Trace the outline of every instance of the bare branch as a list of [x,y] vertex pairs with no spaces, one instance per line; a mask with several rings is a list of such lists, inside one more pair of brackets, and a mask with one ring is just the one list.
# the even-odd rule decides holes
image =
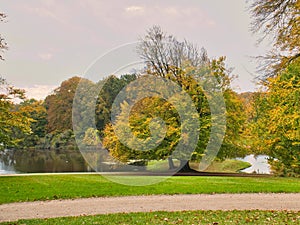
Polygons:
[[155,26],[148,30],[147,34],[144,38],[140,38],[141,43],[137,50],[142,59],[145,61],[148,66],[148,70],[153,72],[158,75],[162,77],[170,76],[171,75],[173,79],[180,79],[180,75],[183,68],[184,63],[188,63],[193,66],[200,66],[208,63],[209,61],[206,51],[203,47],[199,53],[198,47],[190,43],[185,40],[182,42],[178,41],[175,37],[171,35],[167,35],[159,26]]
[[[4,53],[4,51],[8,49],[7,43],[6,43],[4,39],[1,35],[0,33],[0,60],[4,60],[2,53]],[[0,13],[0,22],[3,22],[5,20],[6,16],[4,13]]]

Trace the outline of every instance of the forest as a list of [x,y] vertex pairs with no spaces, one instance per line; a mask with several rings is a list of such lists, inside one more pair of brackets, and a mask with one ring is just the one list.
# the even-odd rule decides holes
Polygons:
[[[254,33],[263,32],[265,36],[274,36],[273,50],[264,56],[258,58],[259,69],[257,81],[261,89],[256,92],[238,93],[232,89],[232,81],[236,78],[226,61],[226,55],[215,58],[210,57],[206,49],[198,47],[186,40],[179,40],[158,26],[151,27],[140,40],[137,52],[145,64],[143,70],[119,76],[108,73],[105,79],[94,82],[83,77],[75,76],[65,81],[43,100],[27,99],[25,91],[12,86],[7,79],[1,77],[0,84],[1,89],[0,98],[0,149],[44,149],[51,150],[64,149],[77,150],[80,145],[90,148],[97,148],[100,144],[107,149],[111,157],[124,163],[134,160],[145,162],[152,160],[169,160],[169,170],[174,166],[172,159],[180,159],[181,166],[187,166],[190,161],[198,162],[208,154],[207,149],[211,142],[221,143],[216,157],[221,160],[245,156],[251,154],[267,154],[274,174],[282,176],[300,176],[300,37],[299,33],[300,21],[299,11],[300,5],[299,1],[284,1],[280,0],[268,1],[258,0],[250,7],[253,20],[252,29]],[[146,98],[137,87],[144,78],[149,89],[156,86],[155,79],[160,79],[177,85],[178,90],[159,90],[167,95],[174,96],[178,93],[186,93],[176,97],[178,103],[155,96]],[[80,100],[83,106],[79,114],[73,111],[76,100],[75,95],[81,91],[77,87],[84,87],[85,91]],[[95,127],[91,127],[79,118],[90,112],[93,113]],[[212,103],[210,92],[223,94],[224,108],[220,102]],[[94,90],[98,90],[101,85],[101,90],[98,94],[94,105],[90,106],[88,97]],[[0,37],[1,59],[4,60],[3,53],[8,49],[3,36]],[[132,94],[118,102],[114,101],[123,89]],[[139,145],[133,146],[138,140],[152,148],[141,151]],[[164,130],[164,136],[157,142],[151,142],[153,135],[161,136],[160,130]],[[119,109],[116,115],[117,125],[110,119],[115,107]],[[187,105],[186,96],[191,100],[194,110],[186,110]],[[141,98],[133,107],[129,107],[131,98]],[[214,123],[218,123],[215,137],[211,137]],[[227,124],[222,135],[222,120],[223,116]],[[184,112],[186,117],[194,119],[183,121],[181,112]],[[192,142],[196,142],[192,151],[188,151]],[[0,14],[1,22],[5,19],[6,14]],[[80,127],[80,132],[73,132],[76,126]],[[177,146],[183,150],[176,154]],[[75,125],[74,120],[83,122]],[[218,115],[213,111],[218,108]],[[218,82],[209,83],[211,79]],[[204,83],[208,89],[203,88]],[[157,118],[161,119],[153,122]]]

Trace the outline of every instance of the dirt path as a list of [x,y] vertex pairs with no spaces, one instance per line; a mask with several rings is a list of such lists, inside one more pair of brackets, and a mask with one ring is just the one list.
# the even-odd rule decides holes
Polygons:
[[60,200],[31,202],[4,204],[0,206],[0,222],[7,221],[14,221],[20,219],[41,218],[45,218],[69,216],[90,215],[125,212],[139,212],[162,211],[202,210],[252,210],[256,209],[263,210],[283,210],[300,211],[300,194],[226,194],[202,195],[183,195],[137,196],[98,198],[91,198],[71,200]]

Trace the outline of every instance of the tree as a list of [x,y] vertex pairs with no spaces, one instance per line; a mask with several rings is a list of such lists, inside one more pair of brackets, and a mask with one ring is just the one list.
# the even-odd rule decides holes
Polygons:
[[[14,110],[14,100],[21,100],[25,99],[25,91],[14,87],[8,84],[4,78],[0,75],[0,149],[8,147],[15,147],[20,140],[13,138],[14,131],[18,131],[24,133],[31,133],[30,127],[30,123],[32,121],[21,113]],[[4,39],[0,33],[0,60],[4,60],[2,53],[8,48],[6,43]],[[0,22],[3,22],[6,17],[6,15],[0,12]]]
[[100,141],[99,135],[99,131],[95,129],[91,128],[89,128],[85,133],[84,139],[83,140],[84,144],[88,146],[92,146],[97,147],[99,145]]
[[[200,52],[197,47],[185,40],[182,42],[178,41],[173,35],[170,35],[165,32],[158,26],[154,26],[148,30],[144,38],[140,38],[141,43],[138,48],[138,52],[141,58],[145,61],[147,68],[145,72],[152,75],[168,79],[173,81],[186,90],[192,95],[195,94],[194,97],[198,94],[197,101],[198,99],[197,110],[202,112],[209,111],[200,106],[206,101],[203,91],[195,83],[191,85],[193,78],[184,71],[185,68],[191,71],[196,68],[203,68],[209,65],[209,61],[206,50],[203,47]],[[183,170],[190,170],[187,160],[182,160],[181,163]],[[209,121],[203,117],[209,117],[210,112],[202,114],[202,125],[207,128],[205,121]],[[173,168],[173,163],[171,158],[169,158],[169,167]],[[175,147],[177,142],[174,138],[175,143],[169,145]],[[186,164],[183,167],[182,164]]]
[[[72,110],[73,100],[77,86],[82,78],[78,77],[74,77],[62,82],[60,86],[54,90],[52,94],[46,97],[45,101],[45,105],[47,112],[47,133],[56,132],[58,133],[67,130],[72,129]],[[86,81],[89,82],[91,81]]]
[[180,83],[180,75],[184,66],[187,62],[194,67],[201,67],[207,65],[209,61],[206,50],[203,47],[200,52],[197,47],[191,43],[185,40],[182,42],[178,41],[173,35],[169,35],[165,32],[158,26],[154,26],[148,30],[144,38],[140,38],[141,43],[137,50],[140,56],[145,62],[147,66],[147,73],[151,74],[165,78],[176,80]]
[[[250,7],[253,19],[252,28],[254,32],[262,31],[264,34],[263,39],[267,36],[274,35],[274,49],[265,58],[267,62],[267,68],[262,68],[267,74],[262,83],[263,87],[267,90],[256,95],[254,100],[252,116],[252,122],[248,131],[249,137],[252,137],[252,144],[258,153],[265,153],[272,157],[271,163],[275,172],[279,174],[288,175],[299,174],[299,100],[299,90],[300,36],[299,28],[300,26],[300,0],[276,0],[270,1],[254,0]],[[271,70],[271,73],[267,73]]]
[[263,32],[263,36],[260,41],[267,37],[273,36],[275,42],[274,46],[275,48],[264,58],[266,63],[263,68],[265,70],[266,65],[271,72],[272,73],[267,73],[268,76],[275,75],[295,60],[300,57],[300,34],[299,30],[300,24],[300,0],[274,0],[270,1],[262,0],[251,0],[250,11],[253,19],[252,26],[252,30],[254,33]]
[[[109,149],[111,155],[115,158],[123,162],[127,162],[129,160],[157,160],[166,159],[171,154],[179,140],[180,132],[180,125],[178,115],[174,116],[176,112],[173,106],[169,103],[159,98],[155,97],[156,98],[145,98],[131,109],[129,121],[129,127],[126,121],[126,115],[129,108],[127,103],[125,100],[121,105],[121,112],[118,119],[122,122],[118,124],[117,129],[121,130],[117,136],[111,124],[107,125],[104,131],[105,135],[103,145],[104,143],[105,148]],[[156,118],[161,118],[165,122],[166,130],[167,128],[166,136],[160,145],[156,148],[156,143],[150,142],[151,134],[150,125],[151,121]],[[129,138],[128,132],[133,132],[136,138],[141,139],[143,146],[147,145],[150,150],[144,151],[137,146],[138,150],[128,147],[120,142],[120,138],[123,139]],[[155,130],[160,131],[163,129],[162,124],[156,124]],[[134,143],[129,143],[129,145],[136,144]],[[130,140],[135,141],[135,138]]]
[[14,105],[14,101],[19,100],[25,99],[24,90],[18,89],[12,86],[7,84],[5,80],[0,76],[0,149],[11,147],[16,147],[20,140],[14,137],[14,132],[16,131],[27,134],[31,133],[30,124],[32,120],[20,112],[16,111]]
[[97,99],[95,112],[96,114],[96,126],[99,131],[101,136],[106,124],[110,122],[111,108],[115,98],[122,89],[123,88],[132,81],[136,80],[136,75],[134,74],[125,74],[127,75],[123,75],[119,78],[113,75],[112,75],[107,78],[103,80],[99,81],[97,85],[101,85],[104,84],[99,94]]
[[[5,41],[5,40],[1,35],[0,33],[0,60],[4,60],[4,58],[2,54],[4,51],[8,49],[7,44]],[[0,22],[3,22],[5,20],[6,16],[4,13],[0,13]]]
[[231,88],[231,83],[235,76],[231,75],[233,69],[227,69],[225,63],[226,57],[221,57],[218,59],[212,59],[210,67],[213,75],[218,82],[222,91],[225,102],[226,108],[226,131],[224,139],[221,147],[218,153],[218,158],[222,160],[227,158],[231,158],[242,157],[246,155],[245,147],[242,140],[241,134],[244,127],[244,123],[246,119],[245,109],[241,100],[238,96]]
[[46,118],[47,114],[45,109],[44,102],[40,100],[31,99],[27,99],[15,106],[15,110],[28,118],[30,118],[31,122],[30,126],[31,130],[31,134],[23,134],[25,133],[15,131],[14,136],[20,139],[18,146],[20,148],[25,148],[34,147],[39,144],[40,139],[44,137],[46,134],[46,126],[47,122]]
[[300,105],[300,79],[299,75],[300,71],[300,60],[298,59],[292,63],[276,77],[268,79],[265,85],[267,90],[261,94],[256,98],[255,105],[256,110],[254,119],[250,130],[252,134],[253,142],[253,149],[259,154],[268,154],[271,158],[270,162],[275,173],[282,175],[295,175],[299,176],[300,172],[300,115],[299,111]]
[[[196,124],[200,123],[199,141],[192,157],[200,159],[203,155],[208,154],[205,150],[210,138],[210,131],[213,119],[211,113],[211,107],[222,107],[221,104],[214,106],[210,105],[202,87],[199,83],[200,80],[205,81],[207,77],[212,77],[217,81],[216,85],[209,83],[208,78],[206,86],[210,86],[211,91],[228,91],[228,100],[230,103],[230,97],[234,95],[230,90],[230,84],[231,78],[230,73],[225,66],[225,57],[209,60],[206,51],[202,48],[200,52],[196,46],[186,41],[180,42],[174,36],[169,35],[162,31],[160,27],[155,26],[148,30],[144,38],[141,38],[141,43],[138,49],[139,54],[146,64],[146,68],[144,72],[147,76],[160,77],[172,81],[182,88],[183,92],[188,94],[192,100],[197,111],[197,115],[193,115],[193,112],[188,112],[190,118],[199,118]],[[114,130],[112,125],[108,124],[105,129],[104,144],[109,150],[111,155],[124,162],[132,158],[141,159],[164,159],[168,157],[170,170],[173,168],[172,158],[169,158],[181,139],[185,144],[184,148],[189,149],[188,144],[191,139],[191,135],[184,133],[180,133],[182,125],[179,121],[180,116],[170,104],[154,98],[150,98],[138,103],[141,106],[137,112],[133,110],[129,120],[131,124],[120,124],[119,128],[121,131],[120,136],[128,136],[131,130],[136,137],[142,139],[142,143],[147,143],[151,133],[149,129],[151,119],[159,117],[166,123],[166,136],[158,147],[153,142],[153,151],[137,151],[124,146],[120,141],[118,135],[114,135]],[[184,156],[175,155],[181,162],[182,171],[190,171],[188,160],[191,156],[191,152],[183,151]],[[129,106],[128,101],[120,102],[121,107],[121,111],[119,115],[121,122],[126,116],[126,112]],[[232,114],[227,114],[234,118],[233,114],[233,110],[239,109],[236,113],[241,112],[239,106],[235,107],[238,101],[231,101]],[[227,134],[227,139],[231,144],[235,143],[232,139],[238,136],[232,131]],[[241,125],[241,120],[236,120],[232,119],[229,121],[237,124],[231,128],[239,130]],[[185,103],[185,99],[179,99],[183,108]],[[137,96],[141,93],[132,91],[134,96]],[[154,84],[148,83],[149,88]],[[162,112],[168,112],[167,116]],[[163,129],[159,123],[157,126]],[[222,138],[220,137],[214,136],[214,138]]]

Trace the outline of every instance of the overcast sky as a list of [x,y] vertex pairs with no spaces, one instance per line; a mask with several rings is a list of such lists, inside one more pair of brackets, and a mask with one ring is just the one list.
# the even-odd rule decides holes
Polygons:
[[249,31],[250,20],[246,2],[242,0],[203,0],[135,1],[125,0],[121,1],[81,0],[1,0],[1,10],[8,15],[6,23],[1,23],[1,33],[9,44],[9,50],[5,54],[6,61],[0,63],[1,73],[9,82],[18,87],[26,89],[29,97],[43,98],[63,81],[75,75],[82,76],[87,67],[99,56],[117,46],[138,40],[138,37],[143,36],[146,30],[155,25],[160,25],[164,30],[180,39],[186,39],[202,47],[206,48],[210,57],[226,56],[228,66],[235,68],[234,73],[240,77],[234,84],[234,88],[238,91],[252,91],[256,89],[253,80],[255,74],[255,65],[250,56],[263,55],[266,51],[266,47],[256,46],[257,37],[253,36]]

